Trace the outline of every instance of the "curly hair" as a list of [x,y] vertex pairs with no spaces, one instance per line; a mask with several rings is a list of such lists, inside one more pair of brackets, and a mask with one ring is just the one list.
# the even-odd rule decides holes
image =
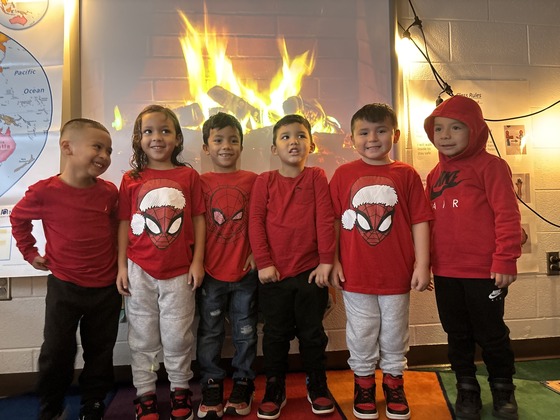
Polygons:
[[167,119],[170,119],[173,123],[179,143],[172,152],[171,159],[171,163],[176,166],[187,166],[189,165],[180,160],[180,155],[183,149],[183,141],[184,139],[180,123],[176,114],[169,108],[159,105],[147,105],[139,114],[136,119],[134,124],[132,138],[132,144],[133,154],[130,160],[130,164],[132,168],[131,175],[134,178],[138,178],[139,174],[148,165],[148,158],[142,149],[141,145],[142,133],[142,117],[148,114],[155,113],[161,113],[165,115]]

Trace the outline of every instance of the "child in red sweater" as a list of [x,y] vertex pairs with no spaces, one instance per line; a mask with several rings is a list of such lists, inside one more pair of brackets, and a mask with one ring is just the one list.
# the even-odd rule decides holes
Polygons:
[[[51,420],[63,415],[65,394],[73,379],[75,358],[77,350],[76,333],[79,325],[84,362],[84,366],[79,378],[82,405],[79,418],[101,419],[105,408],[103,400],[113,386],[113,349],[117,335],[121,300],[115,284],[117,272],[117,214],[118,193],[116,186],[99,178],[111,164],[112,141],[108,130],[98,122],[82,118],[69,121],[61,129],[60,148],[65,161],[64,169],[60,174],[38,182],[30,187],[23,198],[14,207],[10,217],[13,235],[24,258],[38,270],[49,271],[47,286],[44,339],[39,357],[39,376],[37,390],[40,400],[40,420]],[[32,220],[42,220],[47,243],[44,255],[40,255],[35,245],[36,241],[32,233]]]
[[316,167],[305,167],[307,157],[315,148],[309,122],[299,115],[287,115],[277,122],[273,129],[273,140],[272,151],[281,161],[281,169],[262,173],[256,180],[251,194],[249,236],[261,284],[259,288],[259,305],[264,317],[263,340],[264,368],[267,379],[265,395],[257,413],[258,418],[277,419],[286,402],[285,383],[290,341],[297,336],[299,340],[299,348],[307,375],[308,398],[314,414],[326,414],[334,411],[334,405],[328,390],[324,364],[327,339],[322,323],[328,300],[328,279],[334,256],[334,220],[327,180],[323,170]]

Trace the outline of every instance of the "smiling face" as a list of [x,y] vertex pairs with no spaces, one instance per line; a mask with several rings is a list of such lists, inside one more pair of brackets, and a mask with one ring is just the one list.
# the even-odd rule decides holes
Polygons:
[[66,158],[66,164],[65,171],[72,172],[72,177],[82,179],[85,181],[96,178],[104,173],[111,163],[112,143],[109,133],[100,129],[89,127],[85,127],[80,129],[69,129],[61,140],[61,146]]
[[470,131],[467,125],[457,120],[445,117],[434,117],[434,136],[433,143],[439,152],[448,157],[453,157],[458,155],[466,149],[469,143],[469,139]]
[[279,127],[276,133],[275,143],[272,147],[272,153],[278,155],[284,168],[297,168],[302,169],[305,165],[307,157],[315,148],[311,135],[306,127],[302,123],[295,122]]
[[174,166],[171,161],[171,157],[175,148],[179,146],[180,142],[177,135],[173,121],[167,117],[164,113],[158,112],[143,114],[141,124],[141,136],[140,144],[142,151],[146,154],[148,161],[147,167],[154,169],[170,169]]
[[227,126],[221,129],[215,128],[210,129],[208,140],[208,144],[203,144],[203,149],[207,155],[211,158],[214,167],[214,171],[219,172],[231,172],[236,170],[236,166],[242,150],[241,139],[237,128],[231,126]]
[[393,144],[398,142],[400,135],[400,131],[394,128],[388,116],[383,121],[373,122],[363,119],[358,119],[354,122],[352,134],[352,141],[356,150],[361,156],[363,161],[372,165],[381,165],[389,163],[392,161],[389,155]]

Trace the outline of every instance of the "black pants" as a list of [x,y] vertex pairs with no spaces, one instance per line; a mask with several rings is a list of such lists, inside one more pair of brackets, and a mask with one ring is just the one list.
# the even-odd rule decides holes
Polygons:
[[119,316],[122,300],[115,285],[101,288],[84,288],[49,275],[47,286],[44,338],[39,358],[39,379],[37,389],[43,411],[56,412],[62,408],[65,395],[73,379],[75,358],[77,351],[76,332],[79,324],[83,351],[84,367],[79,377],[82,403],[104,399],[108,391],[112,389],[114,381],[113,364],[113,348],[117,337]]
[[451,366],[457,378],[467,376],[474,377],[476,373],[476,367],[474,361],[476,343],[482,348],[482,357],[487,367],[490,382],[496,378],[511,379],[515,372],[514,361],[514,355],[510,345],[509,330],[503,319],[504,313],[505,298],[508,292],[508,288],[498,289],[494,284],[494,280],[488,279],[463,279],[434,276],[436,297],[439,315],[443,328],[448,336],[448,355]]
[[259,301],[260,309],[264,317],[263,340],[264,369],[267,377],[277,376],[284,377],[288,369],[288,356],[291,340],[297,337],[299,341],[299,351],[302,357],[304,368],[308,374],[325,370],[325,351],[328,340],[324,330],[322,321],[328,301],[328,289],[319,287],[314,283],[308,284],[309,270],[298,275],[275,283],[259,284]]

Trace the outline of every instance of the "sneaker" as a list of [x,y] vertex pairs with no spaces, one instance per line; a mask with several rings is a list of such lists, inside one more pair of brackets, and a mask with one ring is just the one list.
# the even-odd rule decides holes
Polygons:
[[66,408],[55,409],[53,410],[49,406],[45,405],[40,408],[39,420],[67,420],[68,416],[68,409]]
[[224,413],[223,408],[223,382],[210,379],[207,384],[204,384],[202,390],[202,400],[199,406],[197,414],[199,418],[210,419],[217,419],[222,417]]
[[103,401],[93,401],[91,402],[87,402],[81,407],[79,415],[79,420],[102,420],[105,410],[105,406]]
[[264,397],[257,411],[257,418],[273,420],[279,418],[281,410],[286,405],[285,379],[280,377],[271,377],[267,379],[265,393]]
[[233,389],[225,406],[225,413],[231,415],[247,416],[251,411],[251,406],[255,389],[253,381],[247,378],[243,378],[239,379],[234,379]]
[[356,418],[363,419],[378,419],[378,412],[376,407],[375,396],[376,383],[375,382],[375,375],[361,376],[354,375],[354,396],[353,413]]
[[490,382],[490,386],[493,400],[493,416],[504,419],[509,419],[518,420],[518,408],[514,393],[516,387],[515,386],[510,379],[495,379]]
[[194,413],[192,407],[191,397],[192,393],[189,389],[179,388],[175,388],[175,390],[170,393],[171,410],[171,414],[170,416],[171,420],[192,420],[194,417]]
[[154,392],[150,392],[142,395],[136,398],[133,402],[135,404],[136,420],[159,420],[157,397]]
[[319,415],[332,413],[334,410],[334,405],[329,389],[328,391],[327,380],[325,372],[312,372],[307,378],[307,398],[311,405],[313,413]]
[[404,383],[402,375],[383,374],[383,390],[386,402],[386,416],[390,419],[410,419],[410,411],[404,390]]
[[470,377],[463,377],[459,378],[456,387],[457,387],[457,397],[455,405],[455,414],[458,420],[479,420],[481,416],[482,403],[481,398],[481,392],[480,387],[476,378]]

